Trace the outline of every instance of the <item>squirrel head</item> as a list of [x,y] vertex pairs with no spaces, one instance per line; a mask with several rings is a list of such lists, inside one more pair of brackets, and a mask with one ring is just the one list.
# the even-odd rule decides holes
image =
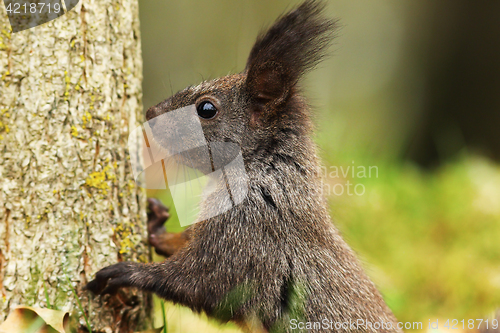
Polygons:
[[258,37],[250,53],[245,70],[241,73],[227,76],[188,87],[148,110],[145,115],[148,121],[167,112],[194,104],[207,142],[235,142],[241,147],[244,159],[255,155],[259,151],[269,151],[271,145],[281,142],[289,142],[291,136],[298,137],[308,133],[310,126],[308,106],[300,95],[299,83],[302,76],[317,65],[322,58],[333,37],[336,22],[322,17],[324,3],[314,0],[307,0],[298,7],[282,16],[265,32]]

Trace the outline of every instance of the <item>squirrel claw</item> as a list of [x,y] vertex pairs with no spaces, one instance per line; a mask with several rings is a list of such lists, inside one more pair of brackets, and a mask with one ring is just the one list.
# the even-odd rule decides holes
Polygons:
[[119,288],[123,287],[130,286],[130,277],[132,273],[133,269],[132,263],[128,262],[122,262],[106,267],[97,272],[95,278],[86,285],[84,286],[83,290],[88,290],[97,295],[115,294]]

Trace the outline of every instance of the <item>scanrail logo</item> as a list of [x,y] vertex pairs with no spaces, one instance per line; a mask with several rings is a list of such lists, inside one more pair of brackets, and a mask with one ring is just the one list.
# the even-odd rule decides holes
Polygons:
[[21,31],[35,27],[53,20],[65,14],[75,7],[78,4],[79,0],[64,0],[63,2],[60,0],[3,0],[13,33]]
[[248,194],[248,180],[239,144],[232,142],[207,141],[194,104],[158,115],[130,133],[128,144],[135,181],[141,186],[150,189],[169,189],[174,203],[181,226],[186,226],[221,214],[229,210],[243,201]]

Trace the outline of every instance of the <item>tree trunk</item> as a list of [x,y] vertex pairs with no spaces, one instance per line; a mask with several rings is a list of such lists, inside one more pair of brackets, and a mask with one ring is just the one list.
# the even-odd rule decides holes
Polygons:
[[[0,5],[0,279],[0,323],[17,304],[56,308],[72,312],[80,331],[85,332],[87,324],[82,313],[83,309],[91,324],[93,332],[131,332],[149,324],[150,298],[141,293],[125,289],[117,296],[100,300],[81,289],[99,269],[122,260],[149,261],[149,254],[146,239],[145,192],[135,185],[130,166],[127,144],[129,132],[142,122],[142,67],[137,0],[82,0],[76,7],[65,15],[41,26],[12,34],[5,8]],[[83,305],[80,309],[73,289]]]

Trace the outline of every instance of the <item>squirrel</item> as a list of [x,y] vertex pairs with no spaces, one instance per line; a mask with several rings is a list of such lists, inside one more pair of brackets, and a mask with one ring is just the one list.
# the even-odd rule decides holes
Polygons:
[[135,287],[223,321],[234,321],[247,331],[282,332],[302,331],[319,332],[401,332],[395,318],[372,281],[367,277],[355,255],[331,221],[322,192],[321,174],[315,146],[311,137],[312,125],[310,108],[301,94],[300,81],[304,74],[315,67],[324,57],[336,31],[337,21],[323,17],[325,3],[315,0],[308,0],[282,16],[265,32],[258,37],[251,51],[244,71],[187,88],[146,111],[147,121],[173,110],[195,104],[207,142],[234,142],[240,146],[248,181],[248,191],[242,202],[227,211],[195,224],[179,234],[166,232],[163,225],[169,216],[168,209],[155,199],[149,199],[148,229],[150,242],[157,252],[167,257],[165,261],[156,263],[121,262],[101,269],[85,288],[99,295],[112,294],[122,287]]

